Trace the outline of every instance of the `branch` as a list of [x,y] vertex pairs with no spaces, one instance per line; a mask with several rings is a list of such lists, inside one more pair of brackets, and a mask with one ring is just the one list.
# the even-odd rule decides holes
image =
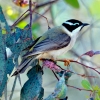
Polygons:
[[[59,0],[51,0],[53,1],[49,1],[41,4],[37,4],[35,8],[33,9],[32,10],[32,15],[34,12],[34,10],[39,9],[41,7],[49,5],[54,3],[58,1]],[[27,13],[23,18],[18,21],[13,25],[12,24],[11,28],[12,30],[14,26],[15,26],[20,22],[27,18],[30,14],[31,13]]]
[[92,91],[92,90],[81,89],[81,88],[76,87],[69,85],[66,86],[74,88],[80,91],[82,90],[87,91],[93,92]]
[[96,69],[84,64],[74,60],[64,59],[58,59],[55,61],[65,62],[69,60],[70,62],[74,62],[79,64],[87,68],[89,68],[95,71],[99,74],[100,74],[100,72],[96,70]]
[[88,76],[84,74],[75,73],[75,72],[69,70],[66,72],[70,72],[80,76],[83,77],[95,78],[99,78],[98,77],[94,76]]
[[74,62],[79,64],[87,68],[89,68],[95,71],[99,74],[100,74],[100,72],[96,70],[96,69],[86,65],[77,61],[72,60],[69,62]]

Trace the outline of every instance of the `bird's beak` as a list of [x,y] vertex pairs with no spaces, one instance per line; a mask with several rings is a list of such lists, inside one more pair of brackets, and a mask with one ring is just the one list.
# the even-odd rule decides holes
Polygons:
[[81,29],[80,28],[80,32],[81,30],[84,26],[90,25],[87,23],[83,23]]
[[87,23],[83,23],[83,27],[84,26],[90,25]]

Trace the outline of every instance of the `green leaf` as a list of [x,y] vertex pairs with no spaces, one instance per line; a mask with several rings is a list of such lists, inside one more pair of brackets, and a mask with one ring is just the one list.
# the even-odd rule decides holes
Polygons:
[[[41,71],[37,71],[37,68],[41,68],[41,66],[40,65],[36,65],[34,66],[28,71],[27,75],[29,79],[26,81],[21,90],[21,95],[20,93],[21,97],[20,95],[20,100],[37,100],[38,97],[41,98],[39,97],[43,98],[41,97],[45,94],[43,93],[40,95],[40,93],[44,91],[42,91],[41,92],[42,85],[42,72]],[[40,99],[38,99],[40,100],[42,99]]]
[[95,100],[100,100],[100,98],[98,94],[96,94]]
[[6,89],[7,79],[7,75],[6,62],[7,58],[6,60],[6,46],[5,42],[6,42],[4,38],[4,36],[2,32],[2,29],[6,28],[4,29],[7,30],[7,31],[10,35],[10,32],[8,24],[2,11],[1,5],[0,7],[0,98],[2,95],[5,87],[5,93],[4,91],[5,96],[5,100],[6,100],[6,96],[7,94]]
[[84,80],[82,80],[81,83],[84,88],[88,90],[92,90],[93,92],[93,90],[89,82],[90,81]]
[[61,77],[56,85],[54,92],[51,94],[45,99],[43,100],[56,100],[56,98],[61,99],[59,100],[64,100],[64,98],[66,98],[67,91],[68,91],[67,87],[65,83],[65,75],[63,73],[62,77]]
[[39,29],[40,28],[40,24],[38,23],[34,23],[32,26],[33,31],[35,29]]
[[7,33],[6,29],[2,29],[2,34],[6,34]]
[[8,17],[12,20],[16,20],[18,18],[19,14],[17,13],[15,13],[11,15]]
[[80,7],[78,1],[79,0],[64,0],[66,3],[73,7],[78,9]]
[[89,7],[91,12],[93,16],[95,16],[96,19],[99,19],[100,17],[100,10],[99,12],[100,6],[100,0],[96,0],[95,2],[95,0],[92,2],[91,3],[90,7]]
[[92,86],[92,87],[94,91],[98,91],[99,90],[99,86],[95,85],[96,86]]
[[38,23],[34,23],[32,26],[32,34],[34,38],[37,38],[38,34],[37,35],[39,28],[40,30],[40,24]]
[[17,26],[22,29],[27,25],[27,22],[25,21],[21,21]]

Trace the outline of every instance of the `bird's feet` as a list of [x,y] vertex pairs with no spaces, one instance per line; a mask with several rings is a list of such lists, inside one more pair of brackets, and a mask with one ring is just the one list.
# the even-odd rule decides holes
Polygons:
[[58,59],[54,60],[50,59],[39,59],[42,60],[46,60],[51,61],[56,64],[57,61],[65,62],[64,63],[65,66],[70,66],[70,62],[73,60],[69,59]]
[[70,60],[65,59],[64,62],[65,67],[66,66],[70,66]]
[[70,62],[73,60],[67,59],[57,59],[56,61],[64,62],[65,67],[66,66],[70,66]]

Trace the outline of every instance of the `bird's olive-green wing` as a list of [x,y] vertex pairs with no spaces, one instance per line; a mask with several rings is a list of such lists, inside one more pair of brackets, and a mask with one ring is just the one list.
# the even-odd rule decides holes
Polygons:
[[65,33],[60,30],[62,29],[56,28],[56,31],[53,27],[53,29],[50,29],[44,34],[43,35],[37,42],[34,46],[33,49],[34,50],[32,50],[26,54],[25,53],[24,57],[38,54],[45,52],[52,51],[53,50],[57,50],[67,46],[70,42],[71,39],[70,36]]

